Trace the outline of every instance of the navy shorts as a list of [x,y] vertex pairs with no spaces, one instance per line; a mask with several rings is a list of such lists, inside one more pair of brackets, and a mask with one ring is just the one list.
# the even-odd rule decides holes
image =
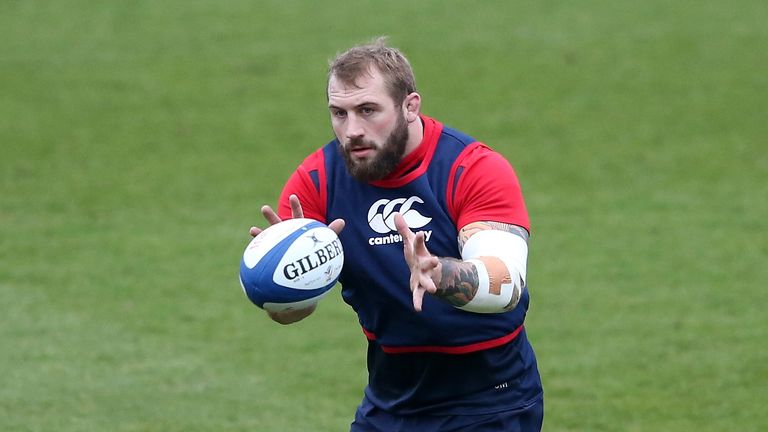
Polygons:
[[397,416],[373,406],[368,399],[364,398],[355,415],[355,420],[351,425],[350,432],[452,432],[538,432],[542,430],[543,416],[543,398],[524,409],[506,411],[490,414],[456,415],[440,416],[428,415]]

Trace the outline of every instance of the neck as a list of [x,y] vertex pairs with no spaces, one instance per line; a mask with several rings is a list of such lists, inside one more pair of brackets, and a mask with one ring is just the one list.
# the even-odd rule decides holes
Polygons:
[[409,137],[406,145],[405,152],[403,156],[407,155],[417,148],[420,144],[423,138],[424,132],[424,127],[421,118],[417,116],[416,120],[409,123],[408,126]]

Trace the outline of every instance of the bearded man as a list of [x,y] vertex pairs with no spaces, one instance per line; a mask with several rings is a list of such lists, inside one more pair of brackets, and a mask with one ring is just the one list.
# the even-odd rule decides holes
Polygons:
[[[331,63],[327,78],[327,101],[335,139],[306,158],[288,180],[282,192],[277,213],[265,205],[261,212],[271,225],[287,218],[308,217],[326,223],[339,235],[346,255],[340,279],[343,299],[355,310],[367,341],[369,380],[350,431],[540,431],[543,423],[543,393],[535,356],[523,326],[530,299],[526,280],[530,223],[518,178],[507,160],[488,146],[421,113],[421,96],[417,91],[412,68],[403,54],[380,39],[370,44],[356,46],[337,56]],[[282,325],[296,322],[315,312],[316,304],[304,309],[268,314]],[[252,226],[251,235],[257,235],[262,229]]]

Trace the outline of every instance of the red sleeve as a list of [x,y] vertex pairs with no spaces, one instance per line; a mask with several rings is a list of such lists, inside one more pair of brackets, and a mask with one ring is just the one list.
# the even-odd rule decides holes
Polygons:
[[283,188],[278,204],[278,215],[283,220],[293,218],[289,203],[289,196],[293,194],[297,195],[302,206],[304,217],[317,220],[326,224],[326,194],[324,160],[322,148],[305,159],[302,163],[290,177]]
[[472,222],[485,221],[495,221],[521,226],[530,232],[530,222],[518,178],[508,161],[502,156],[481,143],[475,143],[465,149],[454,164],[447,191],[448,195],[447,200],[450,213],[458,228],[463,227]]

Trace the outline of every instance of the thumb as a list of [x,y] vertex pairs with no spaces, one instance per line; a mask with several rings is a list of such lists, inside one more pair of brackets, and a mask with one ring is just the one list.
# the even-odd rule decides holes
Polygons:
[[339,235],[344,228],[345,226],[345,220],[341,219],[336,219],[327,226],[331,229],[338,235]]

